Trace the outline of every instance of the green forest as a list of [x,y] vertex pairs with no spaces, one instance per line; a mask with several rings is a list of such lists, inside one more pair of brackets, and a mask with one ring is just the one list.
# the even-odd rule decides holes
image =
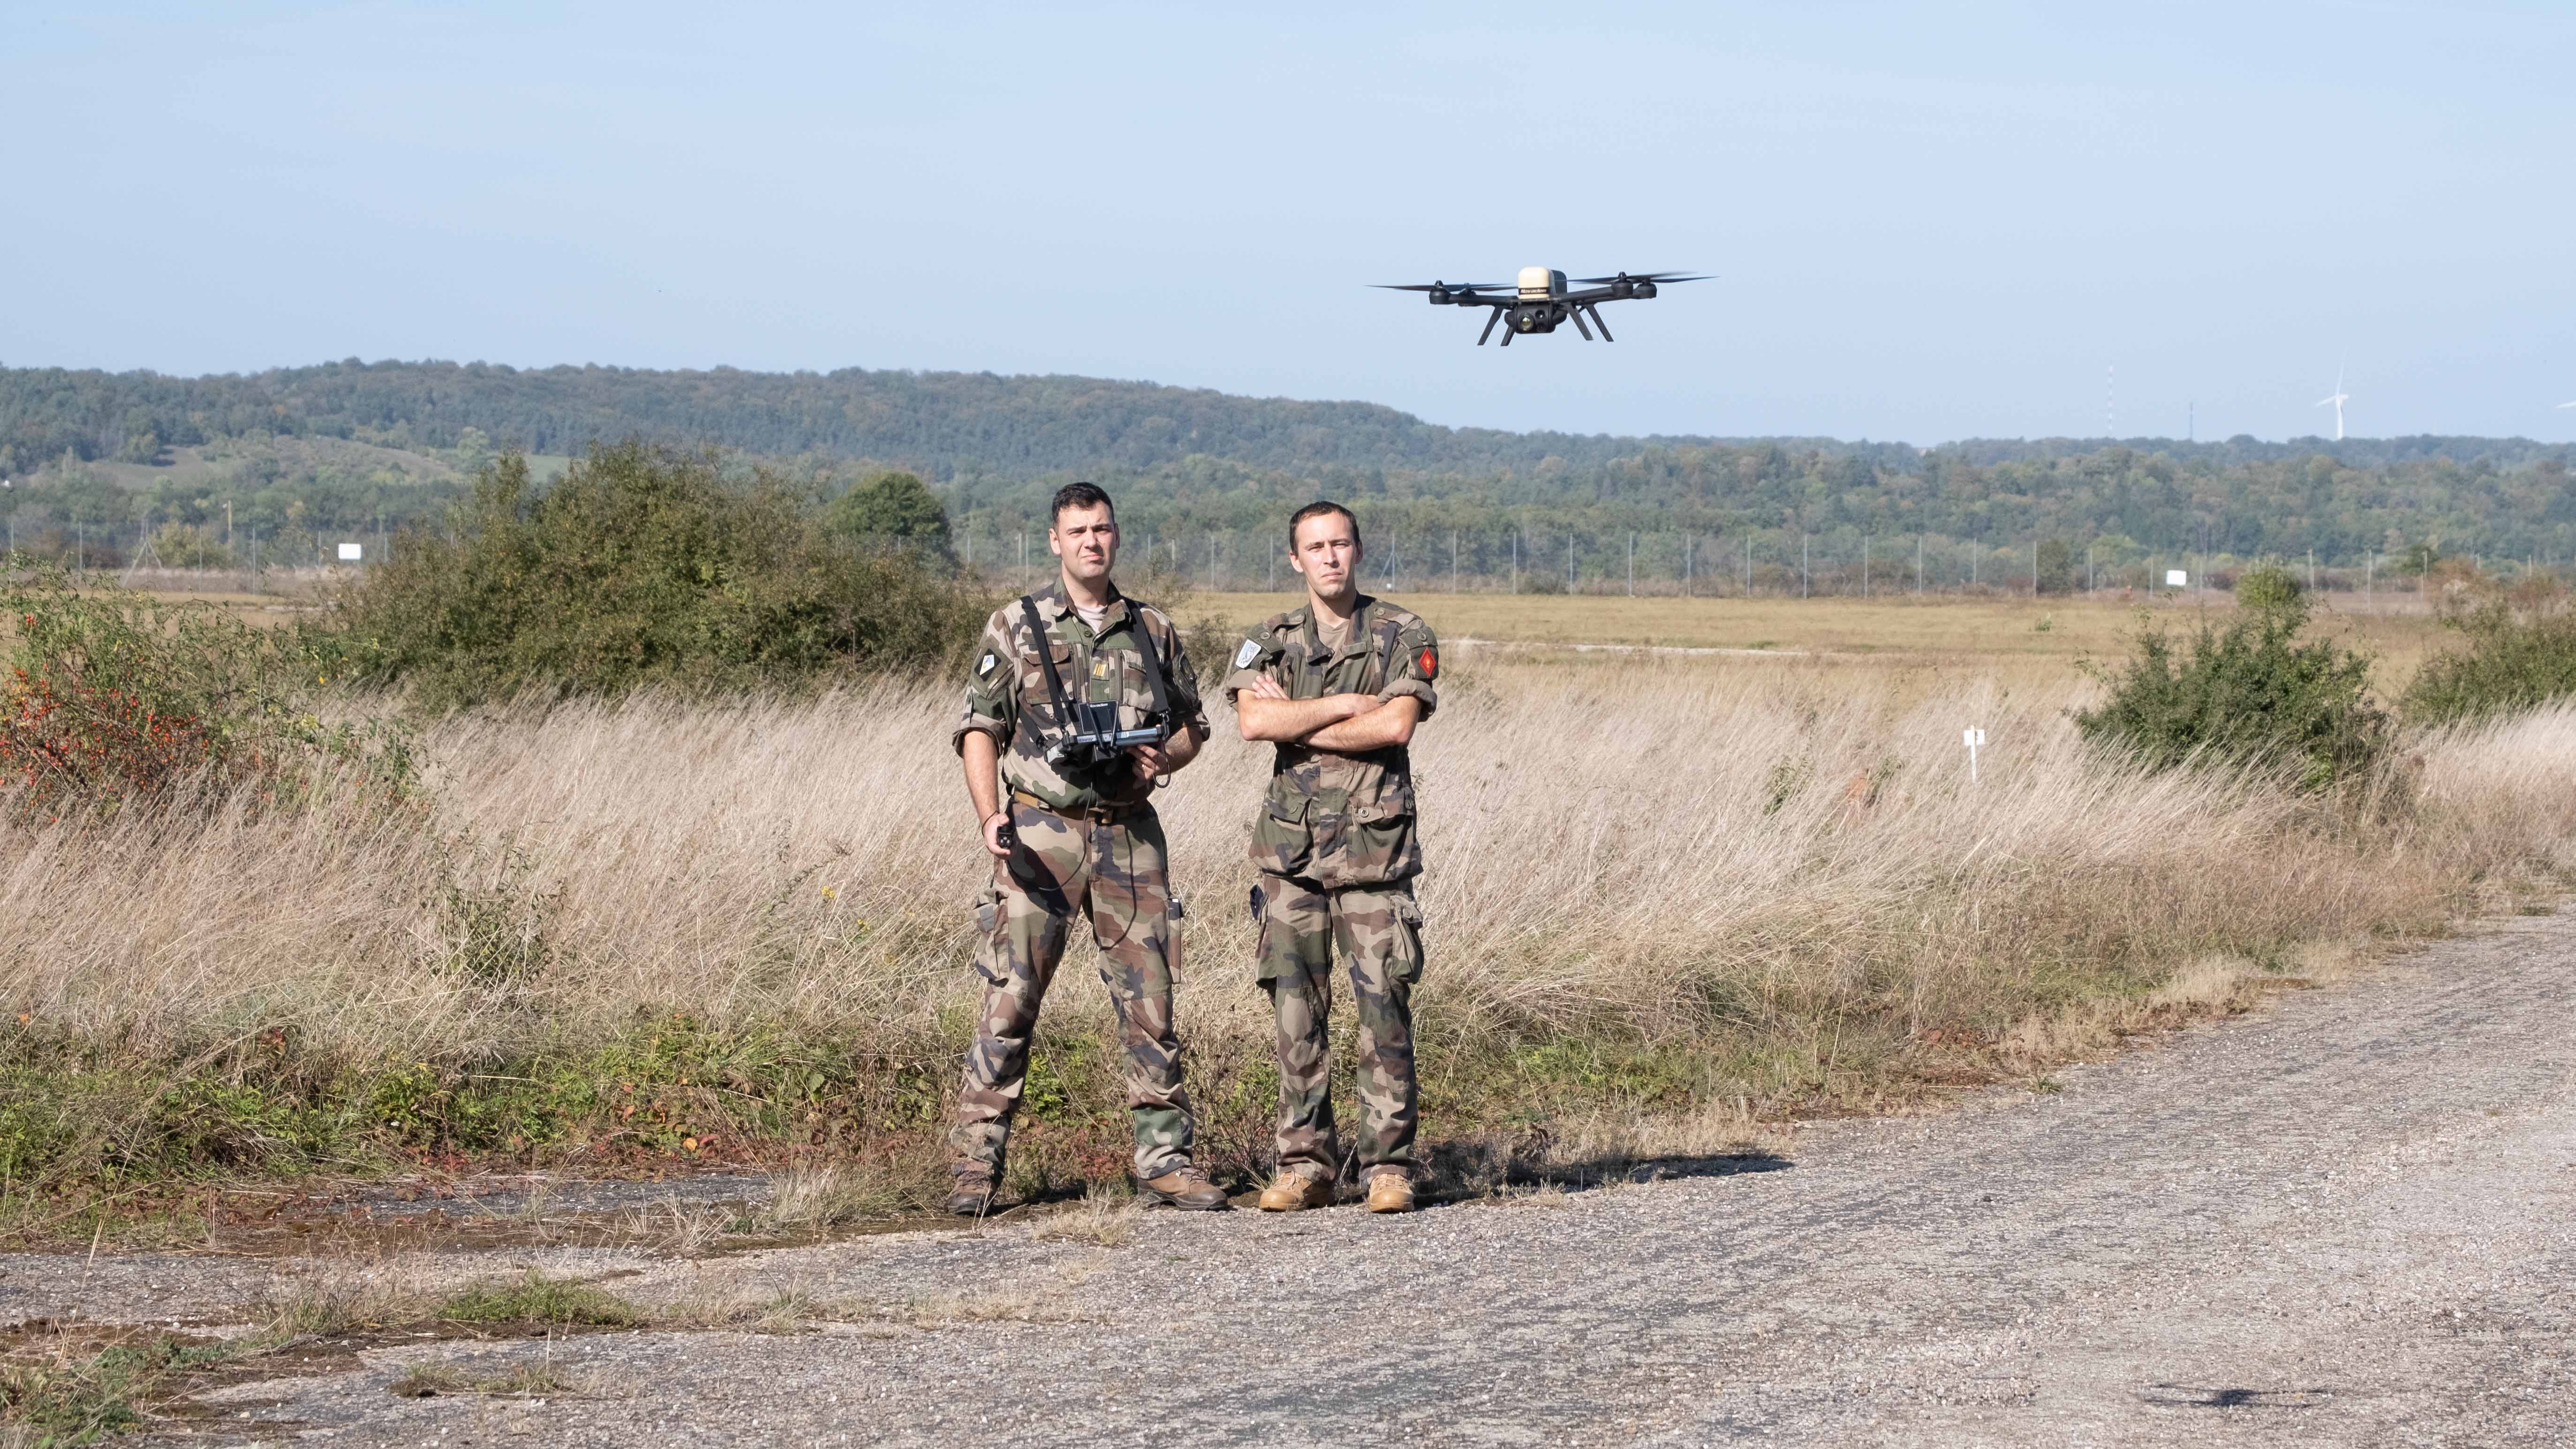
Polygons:
[[1245,398],[1136,381],[851,369],[826,374],[350,362],[201,378],[38,368],[0,369],[0,496],[14,544],[120,564],[151,542],[158,562],[242,561],[254,538],[281,564],[325,555],[333,541],[388,541],[405,527],[438,528],[475,473],[506,451],[531,454],[540,480],[594,444],[630,439],[724,453],[728,469],[784,481],[818,509],[892,468],[925,478],[947,510],[955,552],[977,566],[1017,564],[1043,526],[1044,498],[1063,480],[1089,476],[1117,494],[1132,540],[1221,586],[1260,582],[1285,513],[1321,493],[1352,503],[1368,529],[1375,569],[1425,581],[1437,573],[1599,588],[1621,578],[1847,591],[1861,580],[2029,586],[2044,542],[2085,582],[2141,582],[2168,566],[2217,569],[2270,556],[2369,578],[2444,555],[2474,555],[2497,567],[2566,569],[2576,552],[2568,445],[2478,438],[2186,442],[2154,439],[1970,440],[1930,447],[1806,438],[1623,437],[1442,427],[1378,404]]

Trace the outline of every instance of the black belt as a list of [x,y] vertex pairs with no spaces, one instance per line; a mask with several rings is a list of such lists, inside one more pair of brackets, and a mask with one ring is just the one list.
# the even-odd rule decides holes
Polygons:
[[1150,808],[1147,802],[1124,804],[1101,803],[1084,806],[1057,806],[1024,791],[1015,789],[1010,792],[1014,801],[1032,808],[1067,818],[1076,818],[1100,824],[1116,824],[1142,813]]

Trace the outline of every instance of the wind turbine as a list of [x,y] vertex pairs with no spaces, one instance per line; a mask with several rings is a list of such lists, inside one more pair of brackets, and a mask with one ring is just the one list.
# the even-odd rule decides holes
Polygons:
[[2340,442],[2345,436],[2343,405],[2350,397],[2343,389],[2344,366],[2343,361],[2339,359],[2337,379],[2334,392],[2329,397],[2319,400],[2317,406],[2332,406],[2335,410],[2336,426],[2335,439]]

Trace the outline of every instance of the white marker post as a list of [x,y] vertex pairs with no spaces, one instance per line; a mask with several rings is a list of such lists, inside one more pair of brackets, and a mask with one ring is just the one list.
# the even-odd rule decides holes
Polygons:
[[1971,727],[1963,730],[1963,743],[1967,748],[1970,762],[1972,785],[1978,781],[1978,761],[1977,752],[1986,742],[1986,733],[1980,728]]

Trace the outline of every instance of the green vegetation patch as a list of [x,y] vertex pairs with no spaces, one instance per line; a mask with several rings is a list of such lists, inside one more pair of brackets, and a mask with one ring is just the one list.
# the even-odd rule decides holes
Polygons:
[[2309,610],[2296,588],[2266,577],[2282,570],[2257,569],[2244,580],[2267,605],[2244,608],[2222,627],[2205,621],[2179,642],[2161,627],[2143,626],[2130,660],[2120,669],[2097,671],[2111,693],[2101,705],[2075,714],[2085,739],[2125,751],[2154,769],[2199,762],[2287,771],[2310,789],[2357,776],[2384,754],[2393,737],[2393,722],[2370,695],[2368,656],[2325,640],[2301,640]]
[[11,555],[0,597],[12,625],[7,678],[0,681],[0,786],[15,786],[10,802],[23,820],[168,807],[187,797],[201,804],[232,799],[245,786],[262,806],[313,804],[323,796],[400,807],[416,792],[411,737],[396,725],[372,718],[324,720],[320,695],[330,682],[330,666],[278,634],[253,627],[208,606],[174,603],[111,585],[73,581],[61,567],[24,555]]
[[2576,695],[2576,610],[2562,591],[2553,588],[2517,596],[2500,592],[2470,607],[2445,614],[2444,623],[2464,636],[2465,647],[2429,659],[2408,688],[2401,704],[2409,717],[2429,724],[2464,722],[2528,710]]
[[540,1324],[556,1326],[627,1327],[643,1323],[647,1315],[637,1306],[588,1284],[551,1279],[532,1271],[524,1279],[488,1281],[463,1288],[440,1303],[433,1317],[447,1322],[485,1324]]
[[184,1374],[234,1357],[236,1350],[232,1345],[191,1343],[167,1335],[109,1347],[95,1355],[43,1361],[16,1360],[0,1362],[0,1422],[18,1432],[7,1441],[40,1449],[47,1446],[87,1444],[142,1423],[140,1404]]
[[450,535],[406,534],[394,556],[345,593],[331,622],[305,632],[305,645],[339,672],[366,682],[404,686],[419,705],[439,709],[536,693],[614,693],[650,684],[714,690],[772,686],[943,660],[970,648],[990,605],[921,548],[882,546],[876,536],[819,527],[804,515],[798,494],[765,472],[733,480],[713,453],[682,453],[631,442],[593,450],[546,491],[535,488],[524,457],[509,455],[479,476],[472,498],[456,511]]

